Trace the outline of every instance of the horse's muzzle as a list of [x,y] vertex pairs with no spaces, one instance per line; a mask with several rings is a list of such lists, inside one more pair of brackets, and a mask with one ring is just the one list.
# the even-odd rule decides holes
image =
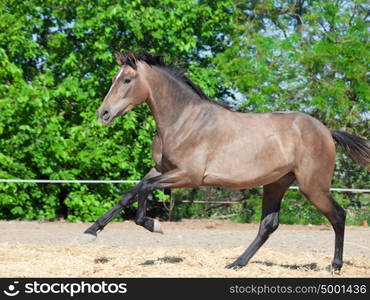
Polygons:
[[110,112],[106,109],[102,109],[98,111],[98,118],[101,123],[108,125],[110,125],[112,120]]

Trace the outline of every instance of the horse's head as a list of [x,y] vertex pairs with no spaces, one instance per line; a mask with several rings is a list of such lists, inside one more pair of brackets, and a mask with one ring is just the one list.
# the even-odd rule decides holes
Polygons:
[[120,52],[115,52],[115,55],[117,62],[121,67],[118,73],[113,77],[111,86],[109,91],[105,97],[103,102],[98,110],[98,119],[104,124],[111,125],[116,117],[124,114],[130,110],[146,101],[149,95],[149,88],[146,81],[140,73],[141,69],[145,68],[143,63],[137,63],[135,56],[132,52],[128,52],[124,55]]

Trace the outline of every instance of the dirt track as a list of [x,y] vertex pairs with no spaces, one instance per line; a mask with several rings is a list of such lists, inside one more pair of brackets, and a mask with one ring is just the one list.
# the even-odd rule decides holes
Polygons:
[[[162,223],[163,235],[151,233],[131,222],[110,224],[99,236],[95,243],[81,246],[75,241],[90,224],[57,222],[50,223],[28,222],[0,222],[0,277],[18,276],[27,277],[189,277],[330,277],[327,267],[332,259],[334,240],[334,234],[330,226],[297,226],[281,225],[246,267],[238,271],[224,269],[225,265],[233,261],[255,237],[259,224],[238,224],[222,221],[193,220],[173,223]],[[370,277],[370,228],[348,226],[346,230],[344,254],[345,264],[340,277]]]

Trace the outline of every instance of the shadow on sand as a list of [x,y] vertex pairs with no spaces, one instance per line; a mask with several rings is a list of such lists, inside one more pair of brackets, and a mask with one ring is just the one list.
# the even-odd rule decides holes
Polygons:
[[146,266],[149,265],[153,265],[159,263],[178,263],[183,261],[185,259],[180,257],[164,256],[166,257],[159,258],[155,260],[147,260],[143,263],[139,264],[140,265]]
[[292,264],[293,265],[287,264],[279,264],[271,262],[265,261],[252,261],[251,264],[253,263],[256,264],[261,264],[270,267],[274,266],[281,267],[293,270],[300,270],[315,271],[319,271],[320,269],[317,264],[318,263],[302,264],[304,265]]

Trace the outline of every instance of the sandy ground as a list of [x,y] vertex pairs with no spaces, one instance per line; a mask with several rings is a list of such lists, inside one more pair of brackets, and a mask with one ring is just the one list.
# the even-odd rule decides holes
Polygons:
[[[108,225],[104,231],[100,233],[96,242],[88,245],[82,245],[77,242],[80,235],[89,225],[85,223],[0,221],[0,277],[214,277],[331,277],[328,267],[332,259],[334,240],[334,234],[330,226],[301,226],[281,225],[245,268],[237,270],[228,270],[223,267],[237,258],[254,238],[259,224],[238,224],[226,221],[190,220],[179,222],[162,222],[163,234],[153,234],[131,222],[115,223]],[[347,226],[346,230],[344,252],[344,266],[339,277],[370,277],[370,228]]]

